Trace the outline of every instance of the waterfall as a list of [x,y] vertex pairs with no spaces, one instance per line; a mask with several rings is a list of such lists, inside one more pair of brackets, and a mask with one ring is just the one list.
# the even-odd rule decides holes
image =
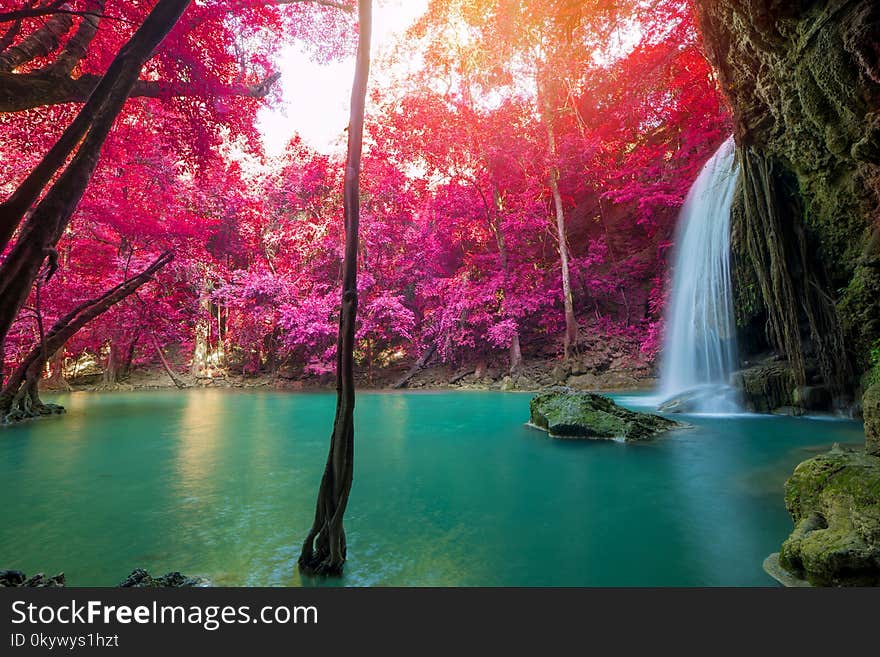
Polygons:
[[676,235],[672,288],[666,320],[666,328],[660,380],[660,393],[667,402],[660,406],[664,410],[711,412],[732,412],[738,410],[737,395],[729,385],[730,375],[737,367],[737,355],[730,266],[730,219],[732,202],[738,175],[734,141],[731,136],[706,164],[690,190],[680,215]]

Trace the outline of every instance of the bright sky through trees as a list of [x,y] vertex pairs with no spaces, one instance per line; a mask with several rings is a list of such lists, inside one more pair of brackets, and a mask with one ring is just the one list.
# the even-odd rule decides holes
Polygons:
[[[316,62],[301,44],[292,44],[284,47],[278,61],[278,67],[282,74],[279,84],[281,88],[281,100],[261,110],[258,124],[268,155],[280,155],[296,131],[310,147],[324,153],[345,150],[344,130],[347,123],[352,69],[354,65],[354,53],[344,59],[326,63]],[[393,43],[427,8],[428,0],[381,0],[375,4],[372,49],[374,58]],[[370,86],[381,85],[386,78],[381,70],[376,70]]]

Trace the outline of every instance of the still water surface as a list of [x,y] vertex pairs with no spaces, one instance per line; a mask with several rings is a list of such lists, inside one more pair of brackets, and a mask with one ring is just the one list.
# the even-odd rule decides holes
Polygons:
[[[488,392],[394,393],[361,393],[356,414],[355,482],[346,518],[349,548],[344,585],[457,586],[656,586],[773,585],[760,566],[792,529],[782,501],[782,484],[797,463],[834,442],[855,443],[864,440],[857,422],[769,417],[685,417],[697,426],[645,445],[555,441],[527,426],[529,394]],[[301,585],[294,563],[313,516],[315,496],[326,454],[335,401],[334,395],[208,390],[102,394],[76,393],[56,398],[70,410],[66,416],[0,430],[0,567],[53,573],[64,570],[71,585],[115,585],[137,566],[159,575],[170,570],[206,576],[219,585]],[[621,402],[638,409],[647,398],[627,395]]]

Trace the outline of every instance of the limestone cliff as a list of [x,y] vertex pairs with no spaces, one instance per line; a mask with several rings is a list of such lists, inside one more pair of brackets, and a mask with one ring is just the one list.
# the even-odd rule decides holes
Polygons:
[[823,2],[807,0],[696,0],[706,49],[732,107],[743,173],[735,211],[734,234],[739,324],[753,330],[745,342],[757,350],[762,340],[792,361],[799,384],[823,381],[843,397],[857,391],[859,375],[869,367],[869,353],[880,337],[880,118],[880,4],[873,0],[842,0]]

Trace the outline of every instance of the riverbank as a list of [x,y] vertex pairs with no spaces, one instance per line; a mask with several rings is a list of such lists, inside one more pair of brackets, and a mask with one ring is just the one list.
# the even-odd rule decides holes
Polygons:
[[[554,358],[527,363],[513,376],[499,367],[480,362],[458,367],[441,364],[424,367],[410,377],[400,389],[431,390],[471,390],[536,391],[550,386],[565,385],[581,390],[624,391],[652,389],[656,382],[649,367],[645,364],[616,369],[601,363],[597,366],[582,358],[566,364]],[[290,376],[282,372],[245,375],[220,371],[208,376],[195,376],[176,372],[177,379],[189,388],[231,388],[254,389],[263,388],[294,391],[325,390],[335,389],[335,380],[332,374],[320,376]],[[172,388],[177,385],[160,366],[133,370],[126,378],[113,384],[104,383],[101,373],[80,376],[66,380],[65,390],[95,392],[118,390],[143,390]],[[411,364],[406,364],[371,371],[357,370],[357,388],[382,390],[395,388],[411,369]],[[45,381],[40,390],[55,392],[61,388],[48,386]]]

